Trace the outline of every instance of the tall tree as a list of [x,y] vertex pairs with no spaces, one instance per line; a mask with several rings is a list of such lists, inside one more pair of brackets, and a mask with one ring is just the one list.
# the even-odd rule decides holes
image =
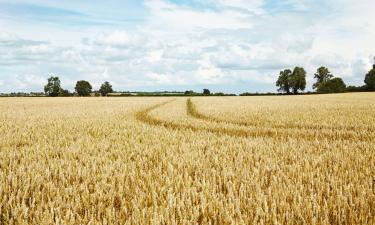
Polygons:
[[211,94],[209,89],[203,89],[203,94],[206,95],[210,95]]
[[298,90],[304,91],[306,87],[306,71],[301,67],[295,67],[290,77],[290,86],[294,94],[298,94]]
[[82,81],[77,81],[75,88],[75,90],[79,96],[89,96],[92,91],[92,87],[90,83],[88,81],[80,80]]
[[290,77],[292,73],[293,72],[289,69],[284,69],[286,70],[280,71],[280,74],[276,83],[276,86],[279,87],[278,91],[287,92],[285,93],[290,94]]
[[101,86],[99,90],[99,91],[102,97],[103,96],[107,96],[108,94],[113,92],[113,89],[111,84],[107,81],[105,81]]
[[366,74],[365,79],[364,81],[366,85],[368,90],[373,91],[375,91],[375,64],[374,64],[372,69]]
[[59,78],[57,77],[53,77],[53,76],[49,78],[48,77],[48,81],[47,85],[44,86],[44,90],[46,95],[51,97],[55,97],[58,96],[61,88],[61,83]]
[[330,72],[328,68],[322,66],[318,68],[316,74],[315,72],[314,78],[318,80],[317,81],[313,86],[313,89],[315,89],[319,87],[319,85],[321,85],[333,78],[333,76]]

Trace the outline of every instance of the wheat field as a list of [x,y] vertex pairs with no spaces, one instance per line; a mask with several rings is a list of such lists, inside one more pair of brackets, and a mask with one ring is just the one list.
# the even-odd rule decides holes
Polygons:
[[122,98],[0,98],[0,224],[375,224],[375,93],[260,97]]

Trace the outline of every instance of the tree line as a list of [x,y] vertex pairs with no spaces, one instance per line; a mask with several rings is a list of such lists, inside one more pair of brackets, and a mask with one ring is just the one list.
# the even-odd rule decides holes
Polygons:
[[102,96],[107,96],[108,94],[113,92],[113,89],[111,84],[107,81],[103,83],[98,91],[92,91],[92,85],[87,81],[83,80],[77,81],[76,85],[75,86],[75,93],[70,93],[69,90],[63,89],[61,86],[61,82],[59,78],[60,77],[55,77],[51,76],[53,77],[48,78],[48,82],[44,87],[45,94],[46,96],[55,97],[59,96],[62,97],[75,96],[73,95],[84,96],[89,96],[93,93],[97,96],[101,95]]
[[[372,68],[365,76],[364,81],[365,85],[356,87],[357,86],[346,86],[342,78],[334,76],[329,70],[329,69],[323,66],[319,67],[314,75],[316,81],[313,85],[313,89],[318,93],[333,93],[350,92],[375,91],[375,63]],[[44,94],[51,97],[84,96],[107,96],[114,92],[111,84],[107,81],[102,84],[98,90],[93,91],[92,85],[88,81],[82,80],[76,82],[74,93],[69,92],[69,90],[61,88],[61,80],[57,76],[53,76],[48,79],[48,83],[44,86]],[[306,70],[302,67],[295,67],[293,70],[287,69],[280,71],[276,84],[279,92],[287,94],[296,94],[306,89]],[[192,96],[208,96],[212,95],[217,96],[234,96],[234,94],[225,94],[221,92],[215,93],[211,93],[209,89],[203,89],[203,93],[197,93],[191,90],[188,90],[184,92],[166,93],[156,93],[155,96],[163,95],[168,96],[174,95],[177,96],[183,95]],[[2,94],[1,96],[41,96],[43,93],[12,93],[7,95]],[[276,93],[244,93],[240,96],[257,95],[276,95]],[[120,94],[116,96],[131,96],[130,92],[123,95]],[[147,94],[143,93],[138,96],[146,96]]]
[[[54,97],[58,97],[81,96],[92,96],[90,95],[99,96],[107,96],[110,94],[117,94],[115,95],[110,95],[115,97],[117,96],[121,97],[122,96],[134,96],[130,92],[122,93],[116,93],[113,89],[111,84],[107,80],[101,85],[100,89],[96,91],[92,91],[92,86],[89,82],[84,80],[78,81],[75,86],[75,93],[68,92],[70,91],[61,87],[61,82],[59,77],[53,76],[48,78],[48,82],[44,87],[45,96]],[[211,93],[209,89],[203,89],[203,93],[198,93],[191,90],[188,90],[184,92],[151,92],[153,93],[137,92],[137,96],[150,96],[148,95],[157,96],[178,96],[182,95],[197,96],[206,96],[211,95],[220,96],[224,96],[228,95],[221,92],[217,93]],[[232,96],[232,94],[228,94]]]
[[[84,96],[92,96],[90,95],[99,96],[107,96],[110,94],[114,94],[110,96],[116,97],[127,96],[135,96],[128,92],[124,92],[116,93],[113,89],[111,84],[107,80],[102,84],[99,90],[95,91],[92,90],[92,86],[89,82],[84,80],[78,81],[75,86],[75,93],[68,92],[70,91],[61,87],[61,82],[59,77],[53,76],[48,78],[48,82],[44,87],[45,96],[54,97]],[[202,93],[198,93],[191,90],[188,90],[184,92],[149,92],[151,93],[143,92],[137,92],[136,96],[179,96],[183,95],[194,96],[207,96],[211,95],[216,96],[233,96],[233,94],[225,94],[221,92],[215,93],[211,93],[209,89],[203,89]]]
[[[355,86],[349,86],[347,87],[343,80],[339,77],[335,77],[329,70],[329,69],[323,66],[319,67],[314,75],[314,79],[317,81],[313,85],[313,89],[318,93],[337,93],[348,92],[371,91],[375,91],[375,63],[372,68],[366,75],[364,81],[366,85],[357,87]],[[293,70],[287,69],[281,71],[278,78],[276,82],[276,86],[278,87],[278,91],[288,94],[298,94],[299,91],[304,91],[306,87],[306,70],[302,67],[295,67]]]

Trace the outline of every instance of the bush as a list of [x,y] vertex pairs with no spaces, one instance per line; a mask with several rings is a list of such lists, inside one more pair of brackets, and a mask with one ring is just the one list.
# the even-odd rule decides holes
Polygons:
[[184,93],[184,95],[194,95],[195,94],[193,90],[186,90]]
[[61,97],[68,97],[73,95],[68,91],[70,90],[65,90],[61,88],[59,91],[58,96]]
[[368,89],[366,85],[362,86],[349,86],[346,88],[346,92],[364,92],[368,91]]
[[341,93],[346,91],[346,85],[342,79],[340,78],[334,78],[318,85],[317,88],[317,92],[320,93]]

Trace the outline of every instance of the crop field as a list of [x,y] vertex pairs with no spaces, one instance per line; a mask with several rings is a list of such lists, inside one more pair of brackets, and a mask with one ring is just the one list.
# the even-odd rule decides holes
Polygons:
[[375,93],[257,97],[143,97],[109,98],[0,98],[0,224],[375,224]]

